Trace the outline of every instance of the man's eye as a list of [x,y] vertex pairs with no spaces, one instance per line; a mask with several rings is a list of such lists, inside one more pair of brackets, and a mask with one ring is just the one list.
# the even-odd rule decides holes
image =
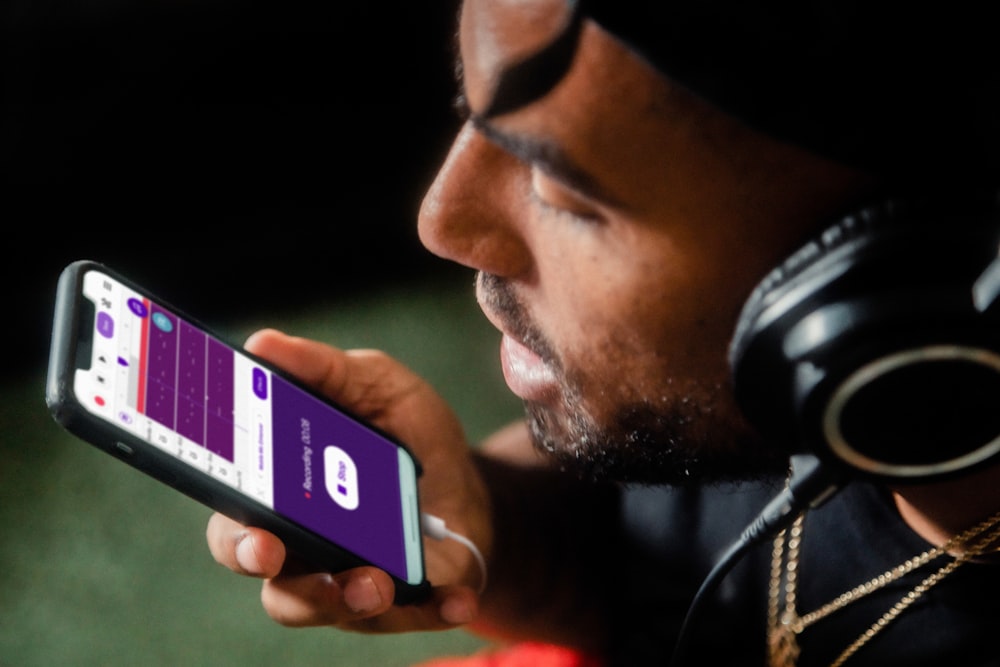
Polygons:
[[598,213],[593,206],[588,203],[586,199],[569,188],[547,175],[539,167],[532,167],[531,173],[532,193],[536,200],[544,207],[583,218],[591,219],[597,217]]

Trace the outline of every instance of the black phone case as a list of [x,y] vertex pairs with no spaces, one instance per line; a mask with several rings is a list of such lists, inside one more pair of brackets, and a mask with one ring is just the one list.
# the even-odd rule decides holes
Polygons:
[[[87,260],[81,260],[68,265],[60,275],[57,288],[45,397],[47,405],[56,422],[76,436],[212,509],[246,525],[263,528],[277,535],[295,557],[317,568],[334,572],[371,563],[282,516],[260,503],[135,436],[91,414],[77,400],[72,391],[74,371],[78,354],[79,328],[82,324],[80,304],[82,276],[89,270],[99,270],[129,286],[221,341],[227,342],[202,323],[103,264]],[[404,604],[420,601],[429,593],[430,585],[427,580],[415,585],[393,576],[395,583],[395,603]],[[332,403],[282,371],[244,351],[238,350],[273,372],[327,403]],[[373,429],[408,451],[404,444],[335,404],[336,409]],[[419,478],[422,473],[419,460],[411,452]]]

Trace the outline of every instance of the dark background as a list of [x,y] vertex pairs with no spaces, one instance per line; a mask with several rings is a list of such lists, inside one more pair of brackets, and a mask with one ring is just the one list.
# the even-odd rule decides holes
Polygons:
[[455,410],[473,443],[521,414],[520,404],[505,387],[496,358],[498,333],[482,316],[473,298],[471,275],[444,274],[451,266],[418,247],[415,214],[456,128],[452,52],[454,1],[415,3],[191,0],[7,0],[0,4],[0,217],[5,354],[0,392],[0,630],[0,663],[29,667],[36,665],[206,667],[271,664],[403,667],[437,655],[470,655],[485,644],[462,630],[377,636],[329,631],[289,631],[270,620],[259,604],[259,581],[233,575],[213,562],[203,540],[209,509],[77,440],[58,426],[44,405],[44,371],[56,279],[62,266],[76,258],[102,259],[236,340],[265,324],[347,347],[383,348],[429,380]]
[[210,323],[263,311],[295,308],[317,297],[368,290],[446,267],[419,247],[414,223],[420,200],[445,152],[458,121],[451,108],[455,90],[452,57],[455,3],[236,2],[229,0],[104,0],[97,3],[9,0],[4,11],[0,155],[8,333],[26,337],[8,357],[8,371],[43,364],[47,351],[53,290],[60,267],[79,257],[101,260],[147,284],[167,300]]

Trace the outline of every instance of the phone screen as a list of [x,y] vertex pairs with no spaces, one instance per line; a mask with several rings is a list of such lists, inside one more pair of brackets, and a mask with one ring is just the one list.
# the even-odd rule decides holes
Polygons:
[[78,402],[96,416],[113,423],[181,461],[405,581],[416,584],[423,579],[415,462],[403,447],[280,376],[112,276],[90,269],[82,278],[82,297],[93,305],[93,319],[84,318],[86,327],[92,327],[89,360],[78,358],[72,389]]

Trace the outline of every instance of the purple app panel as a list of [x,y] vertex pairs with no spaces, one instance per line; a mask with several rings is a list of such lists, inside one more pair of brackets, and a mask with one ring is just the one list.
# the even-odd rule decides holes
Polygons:
[[176,374],[177,404],[177,420],[175,430],[186,438],[199,445],[204,445],[206,353],[206,335],[181,320],[178,327],[178,349]]
[[220,342],[159,307],[153,304],[148,331],[146,414],[152,419],[176,431],[189,440],[232,462],[234,458],[234,393],[233,375],[234,354]]
[[[397,448],[395,444],[343,415],[279,377],[272,377],[272,399],[274,482],[275,509],[291,519],[323,535],[392,574],[405,578],[406,574]],[[356,468],[356,479],[347,478],[347,483],[356,483],[356,509],[344,509],[352,505],[343,501],[335,502],[327,490],[324,476],[334,476],[331,488],[343,487],[342,470],[324,470],[324,458],[344,463],[343,455],[324,457],[327,447],[336,447],[347,455]]]
[[219,341],[209,337],[207,348],[207,385],[205,410],[206,414],[205,446],[210,451],[231,462],[234,462],[234,353]]
[[159,321],[167,321],[173,323],[173,327],[149,325],[147,353],[147,374],[145,412],[148,417],[172,429],[175,422],[177,351],[177,318],[153,305],[153,313],[158,314]]

